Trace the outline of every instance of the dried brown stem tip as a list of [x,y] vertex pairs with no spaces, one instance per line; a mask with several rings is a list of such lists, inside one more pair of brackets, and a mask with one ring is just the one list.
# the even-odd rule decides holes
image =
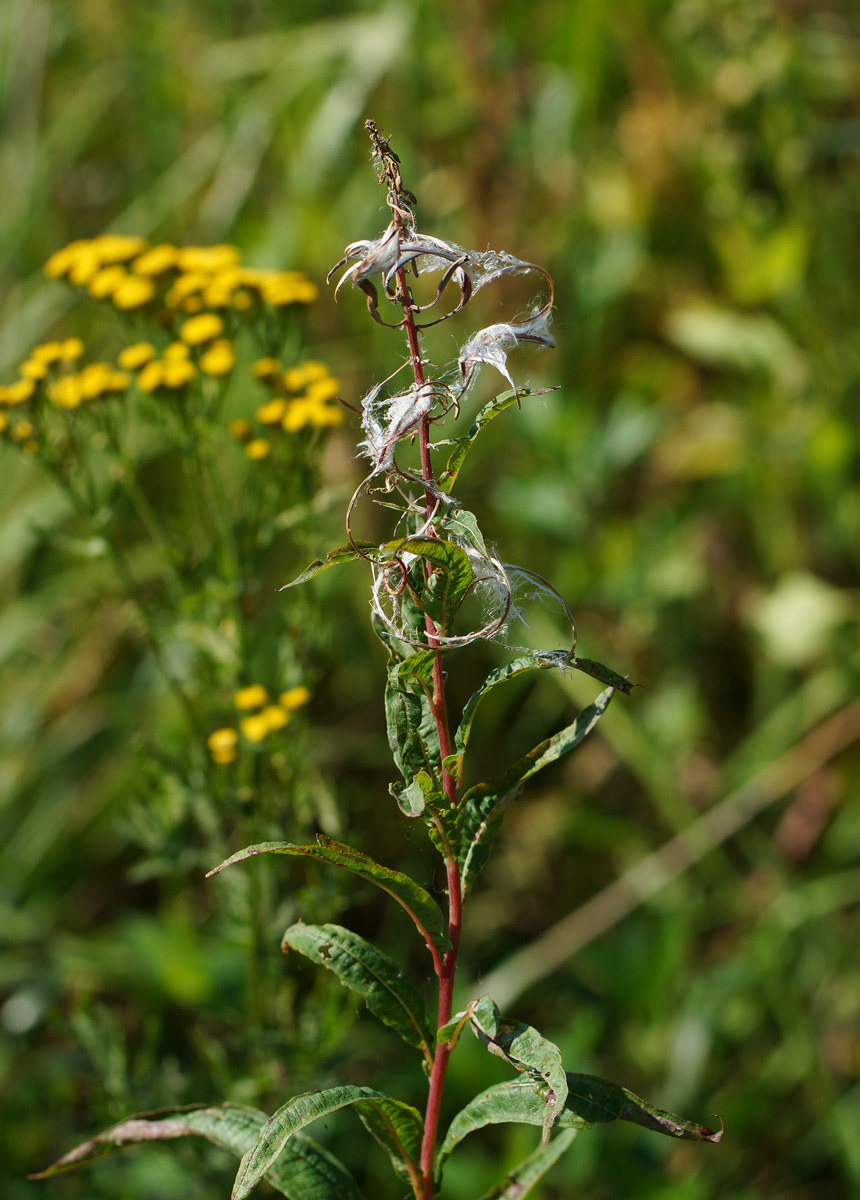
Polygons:
[[[402,217],[410,221],[414,220],[411,210],[417,203],[415,196],[404,188],[400,172],[400,158],[392,149],[389,140],[383,136],[373,120],[367,118],[365,125],[371,139],[373,158],[379,172],[379,182],[387,187],[387,204],[392,211],[399,211]],[[405,202],[405,210],[401,205],[401,201]]]

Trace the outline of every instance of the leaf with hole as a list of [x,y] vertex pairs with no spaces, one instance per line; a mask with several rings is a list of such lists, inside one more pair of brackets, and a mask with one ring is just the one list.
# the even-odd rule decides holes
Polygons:
[[424,1001],[418,989],[393,959],[358,935],[336,924],[310,925],[299,922],[287,928],[282,941],[282,951],[294,950],[335,973],[342,983],[362,996],[368,1008],[377,1018],[400,1034],[408,1044],[422,1050],[429,1064],[433,1060],[433,1037],[428,1026]]
[[490,996],[484,996],[468,1005],[472,1030],[489,1052],[501,1058],[517,1071],[525,1074],[534,1087],[541,1085],[544,1112],[542,1122],[544,1142],[548,1141],[551,1129],[564,1109],[568,1088],[561,1053],[557,1046],[541,1035],[532,1027],[514,1019],[503,1017]]

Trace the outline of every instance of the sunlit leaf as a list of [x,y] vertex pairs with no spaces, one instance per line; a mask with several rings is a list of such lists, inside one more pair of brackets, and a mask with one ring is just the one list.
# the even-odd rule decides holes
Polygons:
[[335,973],[342,983],[362,996],[371,1012],[387,1025],[395,1030],[410,1044],[422,1050],[429,1061],[432,1057],[433,1038],[428,1027],[424,1002],[419,990],[392,958],[358,935],[336,924],[309,925],[299,922],[288,928],[283,937],[282,948],[295,950]]
[[307,581],[330,568],[365,557],[379,554],[379,545],[369,542],[356,542],[355,545],[350,544],[336,549],[329,552],[324,560],[314,560],[302,573],[289,583],[283,586],[280,590],[285,590]]
[[561,1133],[548,1144],[539,1146],[531,1155],[509,1173],[503,1183],[495,1185],[480,1200],[520,1200],[525,1197],[568,1148],[576,1135],[574,1130],[570,1129]]
[[502,1059],[517,1071],[525,1073],[533,1087],[540,1082],[543,1101],[543,1140],[547,1142],[552,1127],[565,1107],[568,1085],[559,1048],[528,1025],[510,1018],[502,1017],[496,1005],[488,995],[469,1004],[470,1022],[475,1034],[489,1052]]
[[388,1151],[403,1177],[414,1178],[416,1174],[416,1148],[419,1144],[424,1129],[420,1116],[415,1109],[371,1088],[347,1085],[295,1096],[284,1105],[263,1125],[255,1145],[243,1155],[233,1188],[231,1200],[244,1200],[268,1174],[296,1133],[309,1124],[341,1108],[353,1106],[364,1119],[367,1127]]
[[348,846],[318,834],[317,845],[295,845],[285,842],[268,842],[245,848],[230,857],[208,874],[213,875],[230,866],[259,854],[271,853],[315,859],[347,870],[375,884],[398,901],[407,912],[426,941],[443,954],[450,944],[444,934],[444,919],[439,905],[427,891],[405,874],[383,867],[368,856]]

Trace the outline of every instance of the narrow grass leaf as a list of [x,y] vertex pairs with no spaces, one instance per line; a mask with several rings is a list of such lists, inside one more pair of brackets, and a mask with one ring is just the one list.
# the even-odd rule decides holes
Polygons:
[[370,1088],[346,1085],[294,1097],[278,1110],[261,1128],[257,1142],[243,1155],[233,1188],[231,1200],[244,1200],[268,1174],[296,1133],[309,1124],[341,1108],[354,1106],[372,1121],[379,1117],[378,1130],[387,1137],[386,1149],[397,1158],[402,1170],[412,1179],[418,1170],[409,1150],[423,1129],[420,1117],[416,1110]]
[[422,1050],[429,1063],[432,1059],[433,1038],[428,1026],[424,1001],[418,989],[393,959],[358,935],[336,924],[309,925],[299,922],[288,928],[283,937],[282,949],[296,951],[334,972],[343,984],[361,995],[370,1011],[380,1020],[400,1034],[407,1043]]
[[528,1025],[513,1019],[502,1017],[496,1005],[488,995],[469,1004],[470,1020],[473,1031],[489,1052],[502,1059],[517,1071],[525,1074],[535,1088],[540,1088],[543,1104],[543,1141],[548,1142],[551,1129],[563,1110],[568,1093],[568,1085],[559,1048]]
[[267,842],[248,847],[236,853],[209,872],[207,877],[216,874],[229,866],[262,853],[272,853],[314,859],[350,871],[376,885],[397,900],[412,919],[422,936],[439,953],[443,953],[451,946],[444,934],[444,918],[439,905],[427,891],[405,874],[384,867],[365,854],[323,835],[317,835],[317,845],[296,845],[285,842]]
[[463,896],[467,894],[480,870],[488,859],[490,842],[500,826],[506,804],[517,797],[525,781],[549,764],[576,748],[593,729],[611,701],[616,689],[609,687],[568,726],[557,734],[541,743],[494,780],[476,785],[465,794],[460,805],[460,849],[459,856]]
[[561,1133],[548,1144],[539,1146],[537,1150],[507,1175],[504,1182],[491,1188],[489,1192],[485,1193],[481,1200],[522,1200],[540,1180],[569,1147],[577,1133],[572,1128]]
[[[267,1117],[265,1113],[246,1107],[226,1104],[220,1107],[200,1106],[157,1110],[131,1117],[78,1146],[33,1179],[46,1178],[93,1162],[126,1147],[194,1135],[200,1136],[240,1158],[254,1147]],[[299,1135],[291,1140],[285,1151],[264,1177],[280,1193],[294,1200],[362,1200],[357,1184],[348,1170],[334,1155],[305,1136]]]

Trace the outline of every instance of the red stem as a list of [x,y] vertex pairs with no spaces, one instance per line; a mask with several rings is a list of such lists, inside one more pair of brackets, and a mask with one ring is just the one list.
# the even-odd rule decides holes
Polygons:
[[[433,1174],[436,1146],[447,1068],[452,1047],[437,1044],[431,1071],[420,1161],[421,1179],[415,1200],[433,1200],[435,1194]],[[459,867],[456,857],[448,852],[446,859],[449,906],[448,936],[451,946],[441,962],[437,1028],[447,1023],[451,1016],[462,920],[462,899]],[[437,641],[438,630],[430,617],[424,614],[429,646],[435,648],[433,672],[433,703],[441,760],[451,755],[451,738],[447,712],[442,654]],[[420,388],[426,382],[412,307],[412,296],[406,281],[405,271],[402,267],[397,273],[399,299],[402,309],[416,387]],[[422,420],[419,430],[420,457],[428,521],[431,517],[436,503],[430,486],[434,480],[429,444],[429,413]],[[452,808],[457,802],[457,787],[455,778],[443,766],[442,773],[443,790]],[[399,230],[403,228],[399,211],[394,207],[394,219]]]

